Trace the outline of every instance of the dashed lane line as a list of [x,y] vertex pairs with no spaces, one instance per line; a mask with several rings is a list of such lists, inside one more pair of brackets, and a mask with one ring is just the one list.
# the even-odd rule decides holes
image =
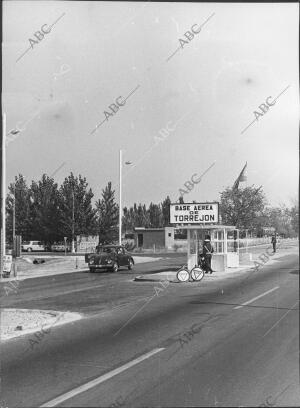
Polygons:
[[254,298],[246,302],[245,302],[242,304],[233,308],[235,311],[235,309],[239,309],[247,305],[252,303],[258,299],[278,289],[280,287],[278,286],[277,286],[273,288]]
[[134,366],[156,354],[166,349],[164,348],[156,348],[151,351],[109,372],[70,391],[52,400],[51,400],[40,406],[40,408],[47,407],[54,407],[62,403],[67,400],[76,396],[104,382],[108,380],[126,370]]

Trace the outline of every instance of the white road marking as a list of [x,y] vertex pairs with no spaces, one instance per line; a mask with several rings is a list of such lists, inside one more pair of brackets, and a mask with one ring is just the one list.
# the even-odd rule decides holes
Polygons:
[[278,286],[277,286],[273,288],[268,291],[267,291],[260,295],[246,302],[241,305],[234,307],[234,309],[238,309],[243,307],[243,306],[247,305],[264,296],[278,289],[280,287]]
[[[60,296],[73,293],[89,290],[96,288],[99,288],[104,286],[106,286],[102,284],[100,285],[96,285],[89,287],[85,288],[81,288],[73,289],[62,292],[55,293],[55,294],[44,297],[39,297],[39,299],[44,299],[53,297]],[[35,300],[37,299],[36,297]]]
[[40,408],[47,407],[52,407],[56,406],[73,397],[94,387],[115,376],[137,364],[166,349],[164,348],[155,348],[155,349],[129,362],[124,365],[109,372],[101,376],[66,393],[52,400],[51,400],[40,406]]

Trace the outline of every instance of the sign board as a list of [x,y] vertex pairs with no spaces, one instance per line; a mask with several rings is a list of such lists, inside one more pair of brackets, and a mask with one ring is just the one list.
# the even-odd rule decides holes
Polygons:
[[4,255],[3,258],[3,272],[11,272],[12,260],[12,256],[10,255]]
[[170,223],[175,224],[207,224],[218,223],[219,219],[219,203],[213,202],[215,203],[192,203],[174,204],[170,204]]

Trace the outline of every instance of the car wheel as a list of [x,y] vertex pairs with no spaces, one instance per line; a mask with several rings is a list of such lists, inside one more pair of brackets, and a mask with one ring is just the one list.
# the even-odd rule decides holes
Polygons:
[[118,272],[118,264],[115,262],[112,267],[112,271],[114,272]]
[[132,270],[133,266],[133,262],[130,258],[128,266],[128,270]]
[[89,268],[90,273],[93,273],[94,272],[94,268]]
[[27,251],[28,252],[32,252],[32,248],[28,248]]

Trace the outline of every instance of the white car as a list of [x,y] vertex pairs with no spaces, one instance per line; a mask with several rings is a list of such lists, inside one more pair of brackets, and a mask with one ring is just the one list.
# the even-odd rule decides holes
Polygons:
[[28,251],[26,252],[37,251],[45,251],[45,247],[42,243],[41,241],[24,241],[21,246],[22,251]]

